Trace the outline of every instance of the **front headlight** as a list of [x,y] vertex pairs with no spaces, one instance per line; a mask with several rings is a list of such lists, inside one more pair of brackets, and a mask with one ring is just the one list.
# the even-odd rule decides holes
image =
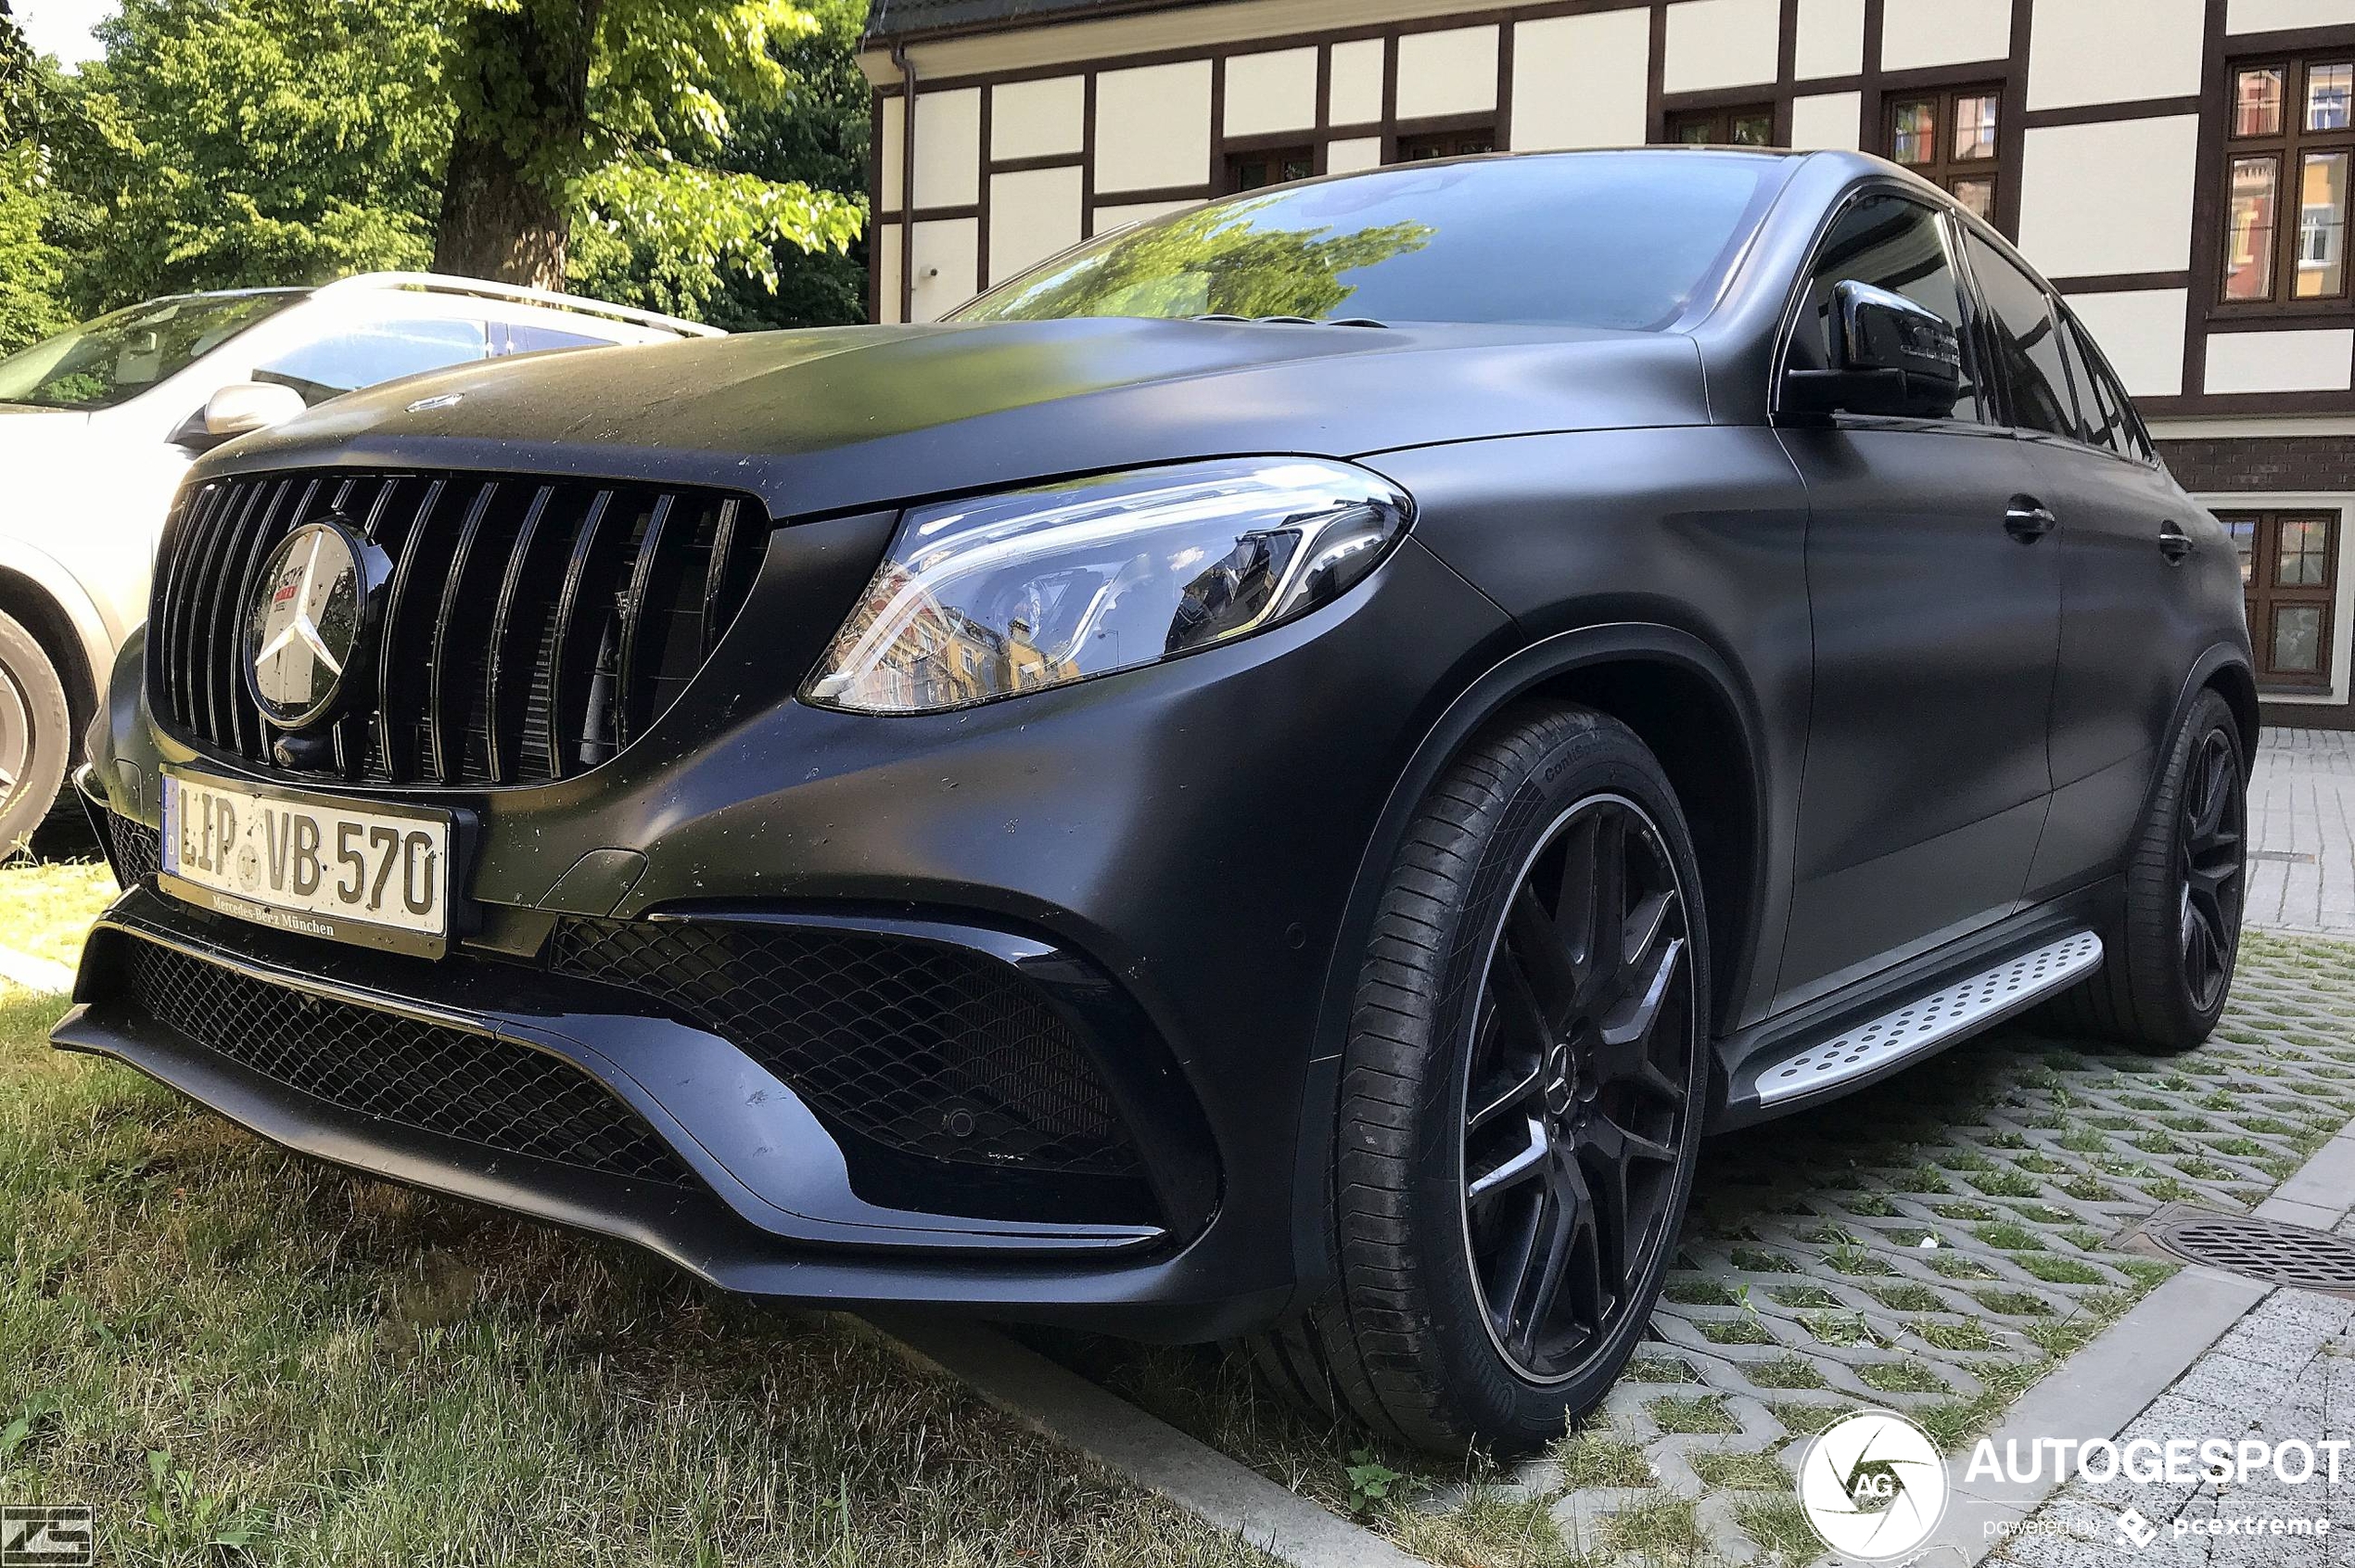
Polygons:
[[859,712],[900,714],[945,710],[1155,662],[1271,627],[1325,604],[1364,578],[1408,526],[1411,500],[1380,475],[1336,462],[1298,457],[1225,460],[1137,471],[919,508],[905,516],[885,561],[802,695],[809,703]]

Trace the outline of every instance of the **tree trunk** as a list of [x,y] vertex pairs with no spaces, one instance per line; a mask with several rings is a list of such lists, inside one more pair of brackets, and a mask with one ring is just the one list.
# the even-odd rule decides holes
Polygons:
[[528,0],[515,11],[470,7],[450,72],[461,105],[445,181],[432,267],[439,272],[554,289],[564,287],[570,221],[561,188],[568,162],[580,155],[589,127],[586,101],[592,53],[602,0]]

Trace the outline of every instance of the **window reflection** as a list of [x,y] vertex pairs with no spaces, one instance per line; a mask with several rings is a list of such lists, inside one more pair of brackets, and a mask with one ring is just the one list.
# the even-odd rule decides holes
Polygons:
[[2274,618],[2271,663],[2273,669],[2289,672],[2319,672],[2321,666],[2322,609],[2316,606],[2295,606],[2277,608]]
[[1958,161],[1991,159],[1996,156],[1997,97],[1993,94],[1959,97],[1955,102],[1954,159]]
[[2276,578],[2277,586],[2321,586],[2327,582],[2326,567],[2329,550],[2329,524],[2325,519],[2316,518],[2285,519],[2281,526]]
[[1902,164],[1916,166],[1934,161],[1936,135],[1935,106],[1931,101],[1902,101],[1893,110],[1892,159]]
[[2285,70],[2279,66],[2243,70],[2235,74],[2234,136],[2276,135],[2281,130]]
[[2349,152],[2339,151],[2307,155],[2303,161],[2297,274],[2293,290],[2299,299],[2336,296],[2344,291],[2344,239],[2347,219]]
[[2349,127],[2350,95],[2355,95],[2355,63],[2317,64],[2309,68],[2305,127],[2310,131],[2344,130]]
[[2234,159],[2231,170],[2226,264],[2225,298],[2235,300],[2264,300],[2272,294],[2278,164],[2272,157]]
[[1961,205],[1977,216],[1992,223],[1994,215],[1994,183],[1988,179],[1964,179],[1955,181],[1951,191]]

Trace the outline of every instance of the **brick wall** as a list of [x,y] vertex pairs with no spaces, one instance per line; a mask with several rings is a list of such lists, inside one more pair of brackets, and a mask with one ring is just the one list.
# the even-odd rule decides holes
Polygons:
[[2355,436],[2306,436],[2281,438],[2198,438],[2158,441],[2158,446],[2179,483],[2196,494],[2247,492],[2309,493],[2355,492]]

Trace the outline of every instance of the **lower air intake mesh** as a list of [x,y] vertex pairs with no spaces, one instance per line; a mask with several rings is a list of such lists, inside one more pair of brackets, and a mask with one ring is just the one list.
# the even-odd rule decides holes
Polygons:
[[613,1175],[682,1186],[696,1185],[694,1177],[648,1126],[595,1081],[553,1056],[499,1039],[341,1001],[325,1000],[142,941],[130,941],[122,949],[132,993],[145,1014],[167,1023],[205,1049],[290,1088],[350,1112],[495,1150]]
[[823,1120],[894,1150],[948,1162],[1094,1177],[1138,1177],[1142,1167],[1106,1088],[1070,1027],[1035,988],[1012,970],[978,955],[894,937],[709,923],[569,920],[560,923],[549,954],[557,973],[627,987],[736,1044],[799,1094]]

